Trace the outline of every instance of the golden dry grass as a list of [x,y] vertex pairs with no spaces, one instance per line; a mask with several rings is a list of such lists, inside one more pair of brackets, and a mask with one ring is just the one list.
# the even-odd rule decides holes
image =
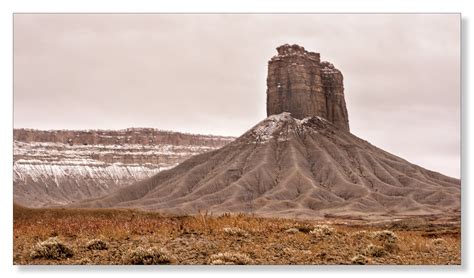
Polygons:
[[[425,221],[420,222],[412,221],[409,226],[390,223],[377,225],[360,224],[331,224],[313,221],[299,221],[287,219],[260,218],[246,215],[225,215],[216,217],[205,215],[178,217],[165,216],[152,212],[110,209],[30,209],[14,206],[14,264],[21,264],[431,264],[460,264],[460,230],[458,224],[442,224]],[[71,250],[73,255],[53,257],[31,256],[34,248],[53,237]]]

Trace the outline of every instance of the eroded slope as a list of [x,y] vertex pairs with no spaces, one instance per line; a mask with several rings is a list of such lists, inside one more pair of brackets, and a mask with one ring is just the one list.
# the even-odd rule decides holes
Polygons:
[[317,117],[306,118],[302,120],[294,119],[288,112],[270,116],[233,142],[218,150],[195,156],[172,169],[120,190],[106,197],[84,203],[79,206],[98,207],[131,207],[163,211],[175,214],[190,214],[205,210],[213,213],[234,212],[246,212],[264,216],[299,217],[320,218],[328,215],[373,218],[409,215],[424,215],[458,213],[460,206],[460,181],[422,168],[386,152],[347,132],[340,130],[324,119]]

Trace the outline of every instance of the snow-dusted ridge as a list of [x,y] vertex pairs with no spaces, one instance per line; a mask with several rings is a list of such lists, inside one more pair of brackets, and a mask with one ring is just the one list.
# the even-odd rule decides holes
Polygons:
[[297,119],[292,117],[291,114],[292,113],[284,112],[282,113],[268,116],[267,118],[260,122],[251,129],[244,135],[251,136],[255,139],[252,143],[260,144],[268,142],[274,138],[278,138],[279,141],[283,141],[288,140],[289,136],[293,133],[301,132],[305,131],[308,132],[317,133],[317,130],[312,127],[315,125],[310,122],[313,121],[318,121],[322,123],[330,123],[325,119],[319,116],[311,117],[307,117],[303,119]]
[[27,206],[36,207],[51,205],[65,204],[88,198],[98,197],[129,184],[152,176],[161,171],[172,168],[187,158],[198,154],[216,149],[230,142],[234,138],[205,135],[194,135],[160,131],[151,129],[131,129],[115,131],[43,131],[22,129],[14,131],[14,163],[13,167],[14,197],[15,201]]

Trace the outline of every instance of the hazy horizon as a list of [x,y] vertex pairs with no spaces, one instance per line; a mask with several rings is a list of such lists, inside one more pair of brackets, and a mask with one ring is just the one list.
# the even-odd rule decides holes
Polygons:
[[456,177],[460,176],[460,16],[456,14],[250,14],[14,14],[14,128],[57,129],[121,129],[143,127],[188,133],[239,136],[266,117],[266,63],[276,52],[275,47],[285,43],[303,45],[307,50],[321,53],[321,59],[329,61],[342,71],[351,132],[374,145],[428,169]]

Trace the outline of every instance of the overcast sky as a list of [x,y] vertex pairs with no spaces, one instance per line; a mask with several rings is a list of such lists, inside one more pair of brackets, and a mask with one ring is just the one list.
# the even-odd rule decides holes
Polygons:
[[419,165],[455,177],[460,175],[460,15],[407,15],[319,14],[297,15],[209,15],[187,14],[161,15],[93,15],[15,14],[14,20],[14,128],[25,127],[43,129],[114,129],[132,127],[149,127],[195,133],[238,136],[266,117],[266,78],[267,62],[276,52],[275,47],[285,43],[297,43],[312,51],[321,53],[321,59],[330,61],[342,71],[351,132],[379,147]]

